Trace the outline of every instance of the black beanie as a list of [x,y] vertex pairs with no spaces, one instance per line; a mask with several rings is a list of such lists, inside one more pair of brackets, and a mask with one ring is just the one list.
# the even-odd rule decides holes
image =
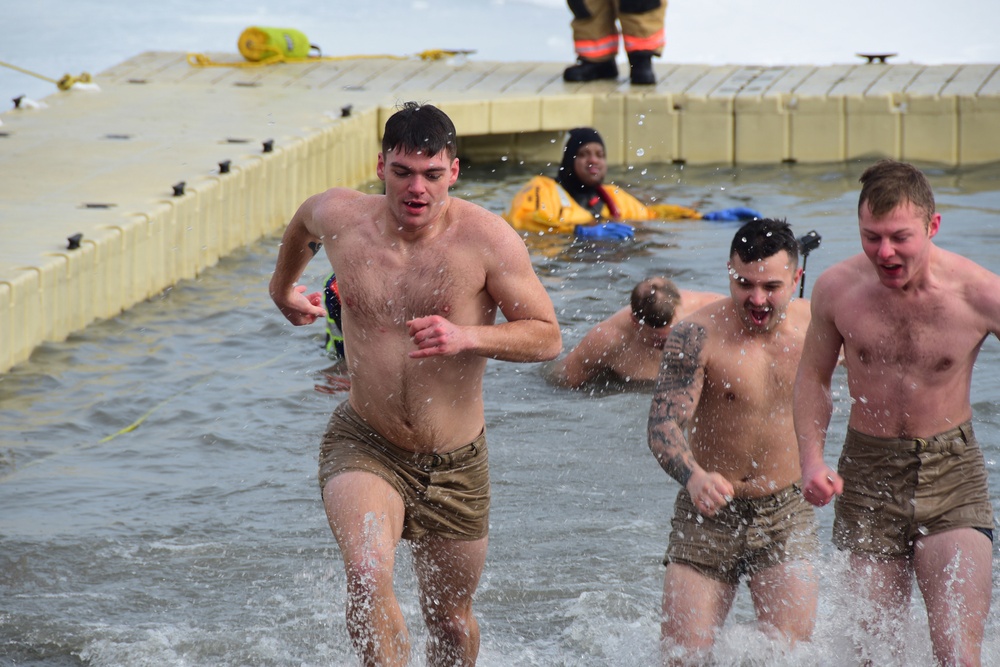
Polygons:
[[595,129],[587,127],[581,127],[570,130],[568,139],[564,149],[561,165],[556,180],[575,200],[586,191],[594,190],[581,182],[575,174],[574,162],[578,152],[583,145],[595,142],[604,147],[604,143],[602,137]]

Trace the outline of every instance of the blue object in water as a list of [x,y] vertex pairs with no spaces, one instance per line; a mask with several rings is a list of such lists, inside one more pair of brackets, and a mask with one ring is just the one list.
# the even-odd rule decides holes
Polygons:
[[596,225],[577,225],[574,229],[574,235],[579,238],[590,239],[626,239],[634,237],[634,227],[627,224],[621,223],[610,222]]
[[710,221],[746,221],[759,218],[764,218],[763,214],[753,209],[745,207],[734,207],[717,211],[703,214],[702,219]]

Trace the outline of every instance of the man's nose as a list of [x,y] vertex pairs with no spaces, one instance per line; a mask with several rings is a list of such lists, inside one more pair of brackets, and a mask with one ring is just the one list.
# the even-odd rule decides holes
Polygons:
[[769,290],[763,287],[755,287],[750,289],[749,294],[749,299],[752,304],[757,305],[761,305],[765,304],[770,293]]
[[407,186],[409,191],[416,193],[423,193],[426,189],[426,182],[424,178],[417,175],[413,175],[408,180]]

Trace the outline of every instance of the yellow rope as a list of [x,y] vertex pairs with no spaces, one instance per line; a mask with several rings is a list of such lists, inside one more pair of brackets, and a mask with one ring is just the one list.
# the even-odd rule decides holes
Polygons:
[[68,74],[64,75],[56,84],[60,90],[69,90],[75,83],[92,83],[92,78],[89,73],[83,72],[78,77],[74,77]]
[[[0,475],[0,483],[4,482],[15,477],[23,470],[54,458],[71,451],[83,449],[106,443],[120,436],[135,430],[154,412],[177,397],[212,379],[218,374],[214,372],[201,374],[194,383],[178,391],[157,403],[136,420],[118,431],[100,439],[95,443],[78,443],[70,444]],[[271,364],[290,354],[294,350],[288,349],[278,355],[257,364],[237,369],[236,373],[244,373],[248,371],[256,370]]]
[[[155,405],[142,415],[135,421],[122,429],[99,440],[99,444],[103,444],[112,440],[123,434],[131,432],[137,428],[155,411],[175,398],[204,383],[216,375],[215,372],[204,374],[200,380],[164,399]],[[288,350],[272,358],[257,364],[239,369],[239,372],[245,372],[259,369],[277,361],[291,352]]]
[[51,78],[6,62],[0,61],[0,65],[43,80],[55,84],[61,90],[68,90],[76,83],[88,83],[92,82],[91,74],[85,72],[76,77],[66,74],[61,79],[57,80]]
[[[382,55],[320,56],[301,58],[292,58],[280,54],[257,61],[215,61],[205,54],[187,53],[187,60],[190,65],[198,67],[228,67],[247,68],[265,66],[281,63],[302,63],[324,61],[336,61],[370,59],[383,59],[408,60],[410,56]],[[414,55],[422,60],[438,60],[453,56],[472,53],[472,51],[457,50],[429,49]]]
[[156,410],[170,401],[202,382],[199,382],[183,390],[179,391],[158,403],[151,408],[138,419],[132,423],[116,432],[105,437],[99,440],[98,443],[101,444],[108,442],[123,434],[132,432],[137,428]]

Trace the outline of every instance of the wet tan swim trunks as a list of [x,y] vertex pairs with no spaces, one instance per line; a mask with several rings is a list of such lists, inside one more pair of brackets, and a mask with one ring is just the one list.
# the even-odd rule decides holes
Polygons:
[[348,401],[344,401],[334,411],[323,438],[320,453],[319,480],[321,492],[330,478],[344,471],[359,470],[377,475],[393,486],[403,499],[405,510],[403,538],[413,540],[429,533],[460,540],[477,540],[487,535],[490,500],[490,486],[485,432],[470,444],[445,454],[420,454],[397,447],[371,428],[350,405]]
[[702,516],[694,506],[686,489],[681,489],[676,499],[672,527],[664,564],[677,563],[688,565],[707,577],[733,585],[738,584],[742,575],[752,576],[761,571],[781,563],[812,558],[819,550],[814,510],[803,498],[800,484],[794,484],[772,495],[753,499],[737,498],[712,517]]
[[892,558],[912,555],[915,538],[958,528],[974,528],[985,532],[993,530],[994,524],[983,457],[970,422],[928,439],[887,439],[870,436],[849,428],[839,463],[839,472],[844,480],[844,493],[836,500],[833,542],[838,548],[885,558]]

